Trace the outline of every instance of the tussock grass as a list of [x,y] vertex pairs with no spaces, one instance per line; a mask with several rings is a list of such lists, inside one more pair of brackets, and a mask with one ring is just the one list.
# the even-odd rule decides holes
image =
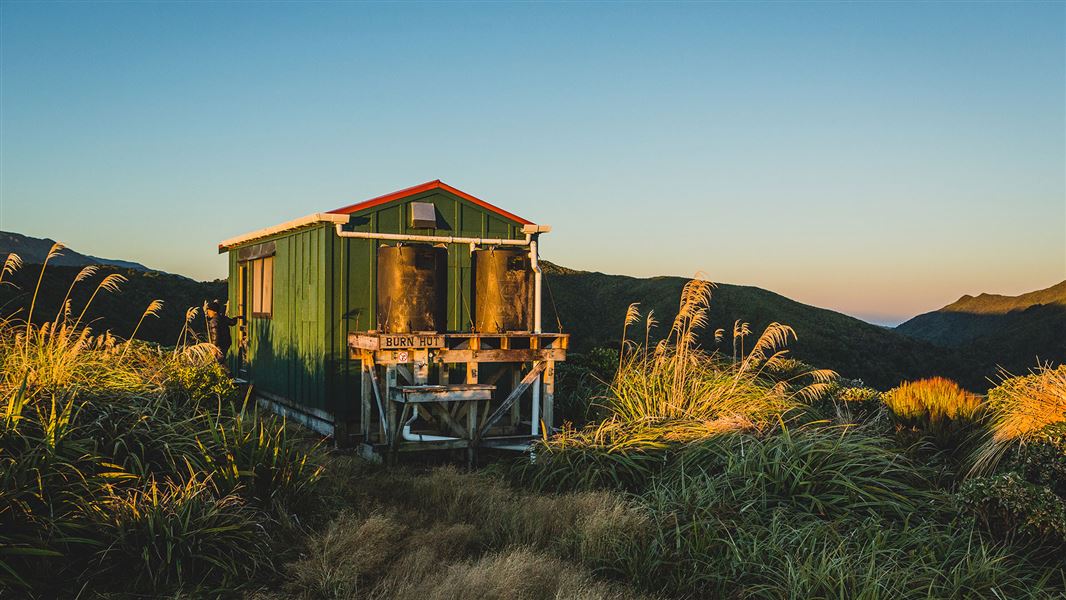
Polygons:
[[[624,340],[618,371],[602,403],[608,418],[582,429],[568,428],[538,446],[534,464],[516,464],[510,473],[518,483],[543,492],[602,488],[621,490],[650,520],[614,567],[638,587],[678,597],[762,598],[1044,598],[1064,594],[1066,577],[1062,567],[1024,545],[1002,544],[986,537],[969,512],[960,513],[949,488],[942,487],[941,474],[921,452],[914,453],[881,416],[885,405],[893,407],[896,423],[952,443],[966,439],[950,432],[980,427],[981,399],[942,379],[902,387],[882,404],[882,394],[856,383],[843,387],[832,375],[787,359],[782,347],[793,335],[787,327],[774,324],[748,349],[749,328],[741,321],[733,325],[733,356],[704,353],[694,346],[692,331],[704,324],[701,311],[708,303],[710,288],[694,283],[683,295],[681,315],[666,342],[651,348]],[[841,426],[818,420],[817,413],[837,415]],[[626,329],[639,323],[635,306],[627,317]]]
[[287,566],[286,592],[300,598],[478,598],[639,598],[643,595],[618,585],[604,583],[601,577],[622,577],[631,548],[650,533],[648,517],[624,498],[605,492],[584,492],[565,494],[535,494],[513,489],[492,473],[466,473],[449,466],[426,471],[380,468],[342,457],[335,457],[327,468],[346,475],[335,480],[339,487],[330,492],[345,508],[339,517],[312,538],[302,558]]
[[[606,415],[602,421],[581,429],[565,427],[560,434],[543,440],[540,451],[542,455],[585,447],[613,453],[658,449],[731,431],[762,428],[773,424],[779,416],[802,400],[808,401],[823,395],[836,375],[832,371],[807,369],[788,378],[771,377],[788,358],[785,346],[796,334],[789,326],[776,323],[770,324],[750,348],[746,349],[747,324],[738,322],[734,327],[733,344],[734,354],[731,358],[703,350],[698,344],[698,333],[707,326],[707,317],[714,285],[710,282],[697,279],[687,283],[682,290],[678,313],[666,338],[651,348],[648,340],[655,321],[651,312],[644,318],[644,344],[628,340],[628,329],[641,320],[637,305],[630,305],[623,328],[619,365],[605,395],[599,401]],[[714,337],[719,340],[724,333],[719,329]]]
[[[92,285],[96,270],[88,267],[77,274],[57,315],[39,325],[29,320],[37,306],[33,301],[26,321],[0,318],[0,586],[33,597],[73,597],[83,588],[97,592],[160,594],[177,591],[213,594],[245,586],[254,573],[272,570],[275,546],[292,514],[311,511],[320,474],[314,451],[295,445],[282,422],[244,410],[228,378],[213,358],[180,348],[170,351],[132,339],[120,340],[106,331],[96,334],[81,319],[99,293],[115,293],[123,281],[119,275],[102,277],[84,307],[71,307],[70,292],[80,285]],[[21,263],[8,257],[0,281]],[[160,310],[155,301],[144,311],[141,321]],[[48,260],[63,249],[57,245]]]
[[992,413],[992,428],[996,442],[1017,441],[1030,441],[1037,438],[1049,426],[1066,422],[1066,365],[1055,368],[1040,366],[1029,375],[1020,377],[1001,376],[1001,383],[989,392],[989,402]]

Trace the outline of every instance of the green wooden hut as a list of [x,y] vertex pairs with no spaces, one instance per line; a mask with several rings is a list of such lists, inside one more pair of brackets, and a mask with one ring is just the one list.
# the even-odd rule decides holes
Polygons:
[[[512,247],[527,250],[536,276],[533,333],[540,333],[540,276],[536,258],[539,235],[551,230],[436,180],[324,213],[317,213],[220,242],[218,251],[229,255],[228,314],[245,316],[227,360],[233,373],[248,382],[261,402],[325,435],[334,436],[338,443],[385,443],[391,439],[384,431],[382,401],[368,399],[368,381],[380,384],[374,373],[367,374],[364,363],[374,355],[352,347],[352,334],[382,330],[377,307],[378,252],[383,246],[423,243],[447,248],[445,301],[443,333],[472,333],[475,301],[472,256],[477,248]],[[433,368],[440,367],[445,386],[454,379],[439,357]],[[396,354],[380,355],[403,375],[405,364],[392,364]],[[393,420],[394,436],[398,437],[401,424]],[[550,406],[545,411],[550,422]]]

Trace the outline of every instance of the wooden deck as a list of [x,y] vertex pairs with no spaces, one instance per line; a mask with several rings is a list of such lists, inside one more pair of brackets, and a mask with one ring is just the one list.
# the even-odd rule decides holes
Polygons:
[[[361,362],[361,438],[367,451],[393,456],[401,451],[467,448],[471,460],[478,447],[523,448],[533,438],[529,420],[537,413],[539,423],[552,424],[555,382],[555,363],[565,359],[569,338],[566,334],[518,332],[499,334],[418,332],[406,334],[386,334],[375,332],[354,332],[349,334],[348,343],[351,358]],[[539,393],[539,406],[533,407],[534,389]],[[405,425],[409,426],[408,440],[404,438]]]

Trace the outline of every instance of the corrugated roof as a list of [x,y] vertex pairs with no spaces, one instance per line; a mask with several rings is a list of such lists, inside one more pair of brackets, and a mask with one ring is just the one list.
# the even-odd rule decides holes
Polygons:
[[[439,180],[435,180],[323,213],[317,213],[274,226],[255,231],[223,241],[219,245],[219,253],[224,252],[233,247],[269,236],[319,223],[338,223],[344,221],[338,216],[351,214],[370,208],[409,197],[417,194],[436,189],[444,190],[483,208],[522,225],[534,225],[534,223],[455,188]],[[547,231],[551,228],[542,226],[540,231]]]
[[328,212],[336,214],[352,214],[359,211],[402,199],[424,192],[436,189],[444,190],[513,221],[523,225],[531,225],[533,222],[518,216],[451,186],[439,180],[435,180],[343,207]]

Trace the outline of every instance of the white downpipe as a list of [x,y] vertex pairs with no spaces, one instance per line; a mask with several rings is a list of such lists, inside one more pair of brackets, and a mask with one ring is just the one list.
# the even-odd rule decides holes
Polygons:
[[[534,333],[542,333],[542,270],[539,265],[538,240],[539,234],[551,231],[549,226],[533,226],[527,231],[523,240],[496,238],[481,238],[380,233],[370,232],[344,231],[342,222],[334,225],[338,237],[350,238],[416,242],[470,244],[472,248],[479,245],[520,246],[528,246],[532,270],[534,271]],[[535,437],[540,435],[541,390],[542,376],[538,375],[533,384],[532,394],[531,435]],[[417,417],[417,406],[414,407],[414,416],[403,426],[402,433],[404,440],[417,441],[432,441],[455,440],[459,438],[410,433],[410,425]]]
[[[531,267],[534,273],[534,334],[542,333],[541,309],[542,293],[542,270],[539,264],[537,235],[529,243]],[[531,435],[535,437],[539,436],[540,428],[541,394],[541,376],[538,375],[533,383],[532,396],[531,427]]]
[[397,234],[370,232],[343,231],[343,225],[338,223],[335,227],[337,235],[341,237],[349,238],[434,243],[509,246],[528,246],[532,244],[532,235],[527,233],[524,239],[482,238],[404,234]]
[[402,428],[402,438],[407,441],[414,441],[418,442],[431,441],[454,441],[461,438],[424,434],[416,434],[411,432],[412,423],[418,418],[419,414],[418,405],[414,403],[413,408],[413,413],[410,419],[406,422]]

